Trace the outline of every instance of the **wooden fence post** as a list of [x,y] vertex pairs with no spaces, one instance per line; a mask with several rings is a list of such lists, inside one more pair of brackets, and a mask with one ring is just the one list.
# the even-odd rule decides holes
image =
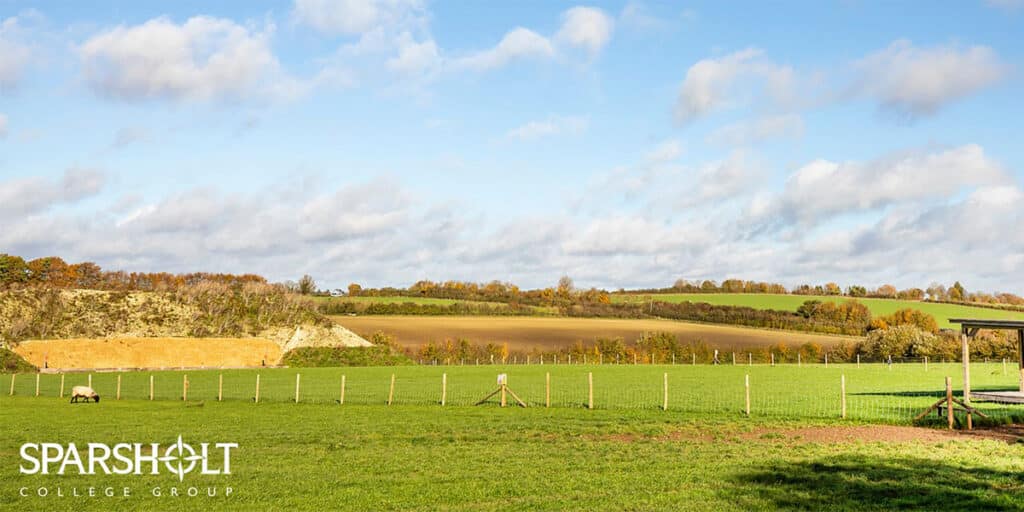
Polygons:
[[390,406],[392,404],[395,384],[395,374],[391,374],[391,376],[389,392],[387,403],[386,405]]
[[15,387],[15,380],[16,374],[12,372],[11,379],[10,387],[10,391],[9,395],[12,396],[14,395]]
[[1004,377],[1007,373],[1007,364],[1005,356],[1002,360],[1003,372]]
[[121,391],[122,375],[119,373],[117,377],[116,396],[116,400],[120,400],[121,396]]
[[545,407],[549,409],[551,401],[550,399],[551,393],[550,373],[546,371],[545,378],[546,382],[545,403]]
[[501,384],[500,391],[500,405],[502,408],[506,407],[507,403],[506,390],[507,392],[507,377],[506,381]]
[[634,362],[633,360],[635,366],[637,363],[637,355],[634,351],[634,358],[633,356]]
[[736,356],[735,352],[732,352],[732,363],[734,367],[736,364]]
[[748,351],[748,366],[752,366],[752,353],[749,353]]
[[859,370],[860,366],[860,354],[857,354],[856,359],[857,357],[857,367]]
[[154,377],[151,373],[149,381],[149,397],[150,401],[154,401]]
[[802,366],[801,355],[798,351],[797,357],[798,355],[798,367]]
[[339,401],[339,405],[343,405],[344,403],[345,392],[346,382],[346,375],[343,374],[341,377],[340,394]]
[[828,365],[828,353],[825,353],[824,358],[824,365],[827,369]]
[[[924,356],[924,369],[927,373],[928,369],[928,357],[926,356]],[[1004,360],[1004,375],[1005,373],[1005,358]]]
[[40,373],[38,372],[36,373],[35,392],[35,396],[37,397],[39,396],[40,384]]
[[588,409],[593,409],[593,379],[592,372],[588,372]]
[[773,366],[775,365],[774,354],[772,351],[770,354],[770,365]]
[[183,401],[187,401],[188,387],[188,383],[187,374],[183,374]]
[[92,375],[90,374],[89,373],[87,378],[88,382],[88,387],[92,388]]
[[749,373],[745,377],[745,413],[748,418],[750,415],[750,386]]
[[64,394],[65,382],[65,374],[61,373],[60,393],[58,397],[63,398]]
[[676,363],[676,356],[674,352],[672,354],[672,363],[670,364],[675,365]]
[[844,419],[846,418],[847,409],[846,396],[846,387],[845,376],[843,373],[841,376],[841,418]]
[[690,364],[695,365],[696,363],[696,355],[694,352],[692,355],[692,363]]
[[300,399],[300,380],[301,374],[297,373],[296,375],[295,388],[295,403],[299,403]]
[[256,379],[255,397],[254,401],[258,404],[260,400],[260,374],[258,373],[257,372]]
[[443,406],[446,404],[447,378],[447,374],[443,372],[442,377],[442,389],[440,405]]
[[223,373],[219,374],[218,387],[218,401],[222,401],[223,397]]
[[668,373],[663,373],[663,410],[667,411],[668,407]]
[[953,429],[954,425],[954,411],[953,406],[954,406],[952,389],[951,378],[947,376],[945,381],[946,387],[946,399],[947,415],[948,429]]

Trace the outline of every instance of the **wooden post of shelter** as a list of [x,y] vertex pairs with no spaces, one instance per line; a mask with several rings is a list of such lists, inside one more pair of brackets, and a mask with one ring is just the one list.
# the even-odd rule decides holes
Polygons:
[[35,396],[37,397],[39,396],[40,386],[40,373],[38,372],[36,373],[35,386]]
[[343,405],[345,396],[346,379],[346,375],[343,374],[341,377],[340,391],[339,398],[339,405]]
[[961,336],[962,361],[963,369],[963,399],[966,403],[970,403],[970,359],[967,333],[962,333]]
[[149,381],[149,400],[152,401],[154,400],[154,377],[151,373]]
[[260,374],[258,373],[257,372],[256,379],[255,396],[254,401],[255,403],[259,403],[260,399]]
[[395,384],[395,374],[391,374],[390,385],[388,397],[386,405],[390,406],[392,404],[394,392]]
[[65,382],[65,374],[61,372],[61,378],[60,387],[59,398],[63,398],[64,394]]
[[12,373],[11,378],[10,387],[10,391],[9,395],[12,396],[14,395],[15,387],[15,383],[16,373]]
[[297,373],[296,375],[295,388],[295,403],[299,403],[300,399],[300,380],[301,374]]
[[445,406],[446,402],[447,384],[447,374],[443,372],[442,377],[442,388],[440,404],[441,406]]
[[122,375],[119,373],[117,377],[116,394],[116,400],[120,400],[121,398],[121,389]]
[[188,379],[187,374],[183,374],[183,392],[182,399],[183,401],[187,401],[188,391]]
[[951,377],[947,376],[945,380],[946,388],[946,405],[947,413],[948,429],[953,429],[954,425],[954,420],[953,397]]
[[223,373],[219,374],[218,385],[218,401],[222,401],[223,399]]

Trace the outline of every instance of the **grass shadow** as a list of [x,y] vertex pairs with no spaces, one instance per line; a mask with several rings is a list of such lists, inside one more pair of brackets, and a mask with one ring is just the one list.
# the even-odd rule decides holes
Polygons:
[[763,507],[766,500],[773,508],[791,510],[1024,510],[1024,474],[978,467],[968,467],[919,458],[884,458],[852,455],[841,460],[825,459],[813,461],[779,463],[739,475],[736,480],[744,489],[741,505],[751,509]]

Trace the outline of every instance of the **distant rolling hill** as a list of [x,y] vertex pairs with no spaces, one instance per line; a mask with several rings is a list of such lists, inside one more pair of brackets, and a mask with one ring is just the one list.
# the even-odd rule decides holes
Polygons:
[[[853,299],[849,297],[765,294],[696,293],[676,293],[672,294],[612,294],[612,302],[641,302],[651,298],[657,301],[676,303],[683,302],[700,302],[718,305],[743,306],[758,309],[769,309],[794,311],[807,300],[815,300],[839,302]],[[940,328],[957,328],[948,322],[948,318],[971,318],[1024,320],[1024,313],[963,305],[891,299],[859,298],[856,300],[866,305],[874,317],[888,315],[899,309],[909,308],[916,309],[934,316]]]

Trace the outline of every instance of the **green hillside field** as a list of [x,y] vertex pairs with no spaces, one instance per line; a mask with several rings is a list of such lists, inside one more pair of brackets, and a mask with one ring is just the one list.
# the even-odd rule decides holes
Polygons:
[[[758,309],[768,309],[794,311],[807,300],[815,300],[839,302],[852,299],[848,297],[836,296],[820,296],[765,294],[700,293],[694,294],[678,293],[680,294],[655,294],[651,295],[631,294],[618,294],[612,295],[613,302],[630,302],[645,301],[649,298],[659,301],[674,303],[687,302],[700,302],[718,305],[743,306]],[[917,309],[933,316],[941,328],[956,328],[947,321],[951,318],[966,318],[1024,320],[1024,313],[961,305],[904,300],[865,298],[855,299],[866,305],[874,316],[888,315],[900,309],[908,308]]]

